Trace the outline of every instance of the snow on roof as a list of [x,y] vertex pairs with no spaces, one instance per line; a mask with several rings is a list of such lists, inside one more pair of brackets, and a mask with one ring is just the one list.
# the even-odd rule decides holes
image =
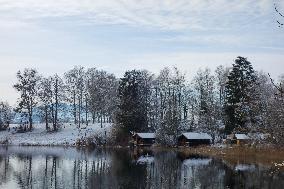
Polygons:
[[235,134],[235,138],[241,140],[251,139],[245,134]]
[[156,138],[155,137],[155,133],[135,133],[140,137],[146,139]]
[[182,135],[183,135],[188,139],[207,139],[212,140],[212,138],[209,134],[205,133],[190,132],[185,132],[187,133],[182,133]]

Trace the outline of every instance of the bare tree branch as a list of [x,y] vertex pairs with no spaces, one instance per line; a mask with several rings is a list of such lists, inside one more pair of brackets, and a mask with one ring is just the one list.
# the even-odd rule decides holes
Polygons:
[[277,83],[276,85],[273,79],[271,77],[269,73],[268,74],[268,75],[270,79],[272,84],[279,92],[281,97],[283,97],[284,93],[284,89],[281,84],[281,82],[278,87]]
[[[274,4],[274,8],[277,13],[282,17],[284,18],[284,16],[278,9],[276,5],[277,4]],[[278,24],[278,27],[283,27],[284,24],[278,20],[276,20]]]
[[274,4],[275,9],[278,14],[282,17],[284,17],[283,13],[282,15],[281,13],[277,8],[276,4]]

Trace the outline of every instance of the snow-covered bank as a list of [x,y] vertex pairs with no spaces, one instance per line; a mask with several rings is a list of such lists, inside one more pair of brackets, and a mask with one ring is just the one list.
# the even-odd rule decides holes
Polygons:
[[88,137],[92,136],[96,136],[107,137],[109,136],[112,124],[108,123],[104,123],[102,129],[99,123],[94,124],[90,124],[87,128],[85,125],[81,126],[81,129],[77,128],[75,124],[64,124],[60,130],[56,132],[47,132],[45,129],[45,124],[34,124],[34,128],[31,132],[21,133],[15,133],[13,127],[17,125],[10,125],[10,131],[6,130],[7,131],[0,131],[0,143],[8,142],[9,145],[44,145],[42,146],[51,145],[75,145],[77,140]]

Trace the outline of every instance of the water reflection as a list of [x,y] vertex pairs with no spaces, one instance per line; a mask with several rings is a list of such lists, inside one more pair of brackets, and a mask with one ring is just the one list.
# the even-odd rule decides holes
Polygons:
[[257,164],[251,165],[242,163],[232,164],[225,161],[213,159],[209,157],[189,156],[172,151],[161,151],[153,152],[149,150],[107,149],[83,150],[72,148],[44,147],[0,147],[0,188],[69,188],[127,188],[131,189],[138,188],[147,188],[151,189],[160,188],[230,188],[281,188],[284,184],[284,172],[279,172],[271,174],[271,169]]

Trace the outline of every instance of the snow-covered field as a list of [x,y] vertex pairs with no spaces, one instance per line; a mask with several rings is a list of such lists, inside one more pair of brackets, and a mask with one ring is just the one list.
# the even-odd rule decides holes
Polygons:
[[7,140],[9,145],[67,145],[67,146],[71,145],[75,145],[76,141],[83,138],[96,135],[96,136],[100,136],[105,137],[109,136],[112,124],[108,123],[104,123],[102,129],[99,123],[91,124],[86,127],[86,125],[81,126],[81,129],[77,128],[75,124],[71,124],[67,123],[69,124],[64,124],[60,130],[56,132],[47,132],[45,129],[45,124],[35,124],[33,131],[24,133],[15,133],[13,128],[17,125],[10,125],[10,131],[6,130],[7,131],[0,131],[0,144]]

